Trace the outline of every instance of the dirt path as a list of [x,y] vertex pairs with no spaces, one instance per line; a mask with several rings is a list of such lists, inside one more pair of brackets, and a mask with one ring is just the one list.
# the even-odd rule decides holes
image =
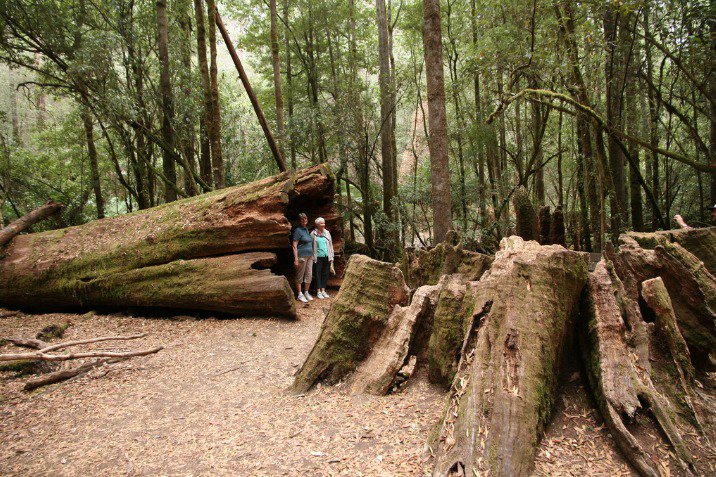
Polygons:
[[31,336],[50,322],[74,321],[65,338],[148,332],[140,346],[162,344],[167,348],[155,356],[135,359],[55,387],[29,395],[20,390],[25,379],[4,379],[0,393],[0,475],[336,475],[415,475],[420,473],[426,436],[442,405],[442,393],[420,379],[403,394],[384,398],[347,396],[335,389],[322,389],[297,398],[283,391],[291,382],[293,372],[310,350],[319,331],[326,301],[301,309],[299,322],[264,319],[177,321],[120,316],[30,315],[0,319],[0,335]]
[[[28,394],[20,390],[26,379],[0,373],[0,475],[76,476],[99,475],[243,476],[312,475],[429,475],[431,462],[426,460],[425,438],[438,420],[446,394],[428,384],[421,372],[404,393],[386,397],[348,396],[339,388],[320,388],[303,396],[291,396],[284,391],[316,339],[328,303],[324,301],[301,309],[298,322],[263,319],[177,321],[119,315],[21,315],[0,319],[0,336],[31,336],[48,324],[73,320],[65,339],[113,334],[151,333],[132,348],[162,344],[167,348],[155,356],[143,357],[94,371],[90,375]],[[539,456],[536,473],[543,475],[621,474],[630,472],[616,456],[610,438],[597,428],[566,420],[570,426],[554,425],[548,432]],[[592,463],[584,459],[583,441],[600,447],[602,454],[592,454]],[[567,410],[569,415],[585,411],[584,404]],[[581,425],[578,448],[572,430]]]

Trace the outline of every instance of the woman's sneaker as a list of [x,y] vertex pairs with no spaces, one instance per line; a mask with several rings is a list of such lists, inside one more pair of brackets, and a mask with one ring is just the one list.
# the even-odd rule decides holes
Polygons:
[[326,299],[330,298],[330,297],[326,292],[322,292],[323,298]]
[[314,298],[310,295],[308,291],[306,291],[305,293],[304,291],[304,296],[308,301],[312,301]]
[[298,300],[304,303],[308,303],[308,301],[302,292],[297,295],[297,300]]

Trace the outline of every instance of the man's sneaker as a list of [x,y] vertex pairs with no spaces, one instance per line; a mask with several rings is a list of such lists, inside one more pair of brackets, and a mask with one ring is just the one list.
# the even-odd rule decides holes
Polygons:
[[322,292],[323,298],[326,299],[330,298],[330,297],[326,292]]
[[312,301],[314,298],[310,295],[308,291],[306,291],[305,293],[304,291],[304,296],[308,301]]
[[298,300],[304,303],[308,303],[308,301],[302,292],[297,295],[297,300]]

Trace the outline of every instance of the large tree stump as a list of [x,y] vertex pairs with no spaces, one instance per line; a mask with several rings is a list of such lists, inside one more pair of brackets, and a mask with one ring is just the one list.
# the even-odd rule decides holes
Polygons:
[[405,284],[401,270],[392,264],[378,261],[363,255],[352,255],[345,272],[343,284],[335,298],[325,319],[318,339],[296,376],[291,390],[298,393],[306,392],[315,384],[320,381],[333,384],[346,377],[355,370],[368,355],[388,325],[390,315],[396,305],[405,305],[409,297],[409,290]]
[[428,320],[436,305],[440,289],[439,285],[426,285],[416,290],[409,306],[404,307],[396,305],[388,320],[387,326],[365,360],[360,365],[351,379],[351,392],[356,393],[368,393],[376,395],[384,395],[389,392],[400,369],[406,364],[413,340],[419,326]]
[[293,262],[290,246],[291,221],[297,219],[298,212],[305,212],[312,218],[323,215],[333,236],[336,249],[340,252],[342,241],[338,214],[333,207],[334,182],[330,169],[323,165],[291,173],[284,173],[251,183],[181,200],[150,209],[60,230],[16,236],[6,249],[6,256],[0,260],[0,303],[11,306],[52,308],[113,305],[153,306],[198,309],[240,314],[256,313],[295,316],[292,294],[284,277],[272,275],[268,268],[279,274],[292,272]]
[[644,320],[638,305],[626,292],[611,263],[602,260],[590,274],[588,290],[585,294],[584,315],[579,335],[589,382],[601,413],[616,442],[625,457],[642,476],[661,476],[660,457],[667,455],[659,448],[665,444],[671,447],[670,459],[675,465],[670,469],[679,468],[688,473],[694,470],[694,463],[684,435],[697,436],[689,441],[689,445],[703,446],[699,439],[700,425],[694,405],[693,374],[688,351],[681,336],[666,289],[659,278],[647,281],[642,286],[644,300],[656,318],[654,326]]
[[667,234],[639,234],[639,241],[650,246],[654,245],[654,249],[643,248],[632,234],[621,235],[619,251],[610,255],[617,273],[623,283],[627,295],[633,300],[638,301],[642,282],[651,278],[661,277],[669,293],[679,327],[689,347],[694,365],[703,369],[714,369],[714,350],[716,350],[716,278],[710,273],[701,260],[681,246],[680,242],[671,242],[666,240]]
[[705,228],[695,228],[668,230],[649,233],[643,232],[629,232],[624,235],[633,239],[643,248],[648,249],[655,249],[657,245],[662,245],[677,242],[684,248],[697,257],[706,267],[712,275],[716,275],[716,227],[709,227]]
[[[468,280],[478,280],[483,273],[487,270],[492,262],[492,257],[481,253],[464,250],[460,244],[453,244],[447,240],[429,249],[417,249],[413,255],[404,257],[407,262],[404,266],[405,274],[409,284],[413,289],[426,285],[436,285],[443,275],[459,273]],[[449,233],[448,238],[453,236]]]
[[475,287],[475,303],[461,352],[460,364],[452,386],[448,405],[437,442],[435,476],[456,475],[481,475],[486,471],[498,476],[527,475],[532,468],[539,436],[547,421],[553,406],[562,351],[571,329],[573,315],[578,306],[580,293],[587,278],[588,261],[585,255],[569,251],[560,246],[541,246],[534,242],[525,242],[517,236],[504,239],[490,271],[483,276]]

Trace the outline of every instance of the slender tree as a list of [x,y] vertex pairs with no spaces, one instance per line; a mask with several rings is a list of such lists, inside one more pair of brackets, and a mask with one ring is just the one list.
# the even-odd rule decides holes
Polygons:
[[440,0],[424,0],[423,11],[424,24],[423,35],[429,118],[429,131],[428,144],[430,153],[433,213],[433,225],[434,243],[443,242],[448,231],[452,229],[451,193],[450,174],[448,151],[448,137],[443,66],[442,37],[440,19]]
[[[160,70],[160,90],[162,106],[162,125],[161,129],[162,137],[165,147],[163,151],[163,174],[172,184],[176,184],[176,168],[175,159],[172,154],[175,150],[175,139],[173,127],[174,111],[170,72],[168,45],[167,0],[157,0],[156,5],[157,31],[157,46],[159,54]],[[164,194],[165,201],[170,202],[177,199],[177,194],[175,189],[166,184]]]
[[280,59],[279,53],[277,0],[270,0],[270,20],[271,24],[270,31],[271,55],[272,59],[274,88],[274,93],[275,99],[278,142],[281,155],[285,158],[285,131],[283,115],[283,96],[281,84]]
[[217,46],[216,26],[217,16],[216,0],[207,0],[209,31],[210,68],[211,118],[209,124],[212,167],[214,183],[215,188],[219,189],[225,187],[224,163],[221,138],[221,116],[218,83]]

